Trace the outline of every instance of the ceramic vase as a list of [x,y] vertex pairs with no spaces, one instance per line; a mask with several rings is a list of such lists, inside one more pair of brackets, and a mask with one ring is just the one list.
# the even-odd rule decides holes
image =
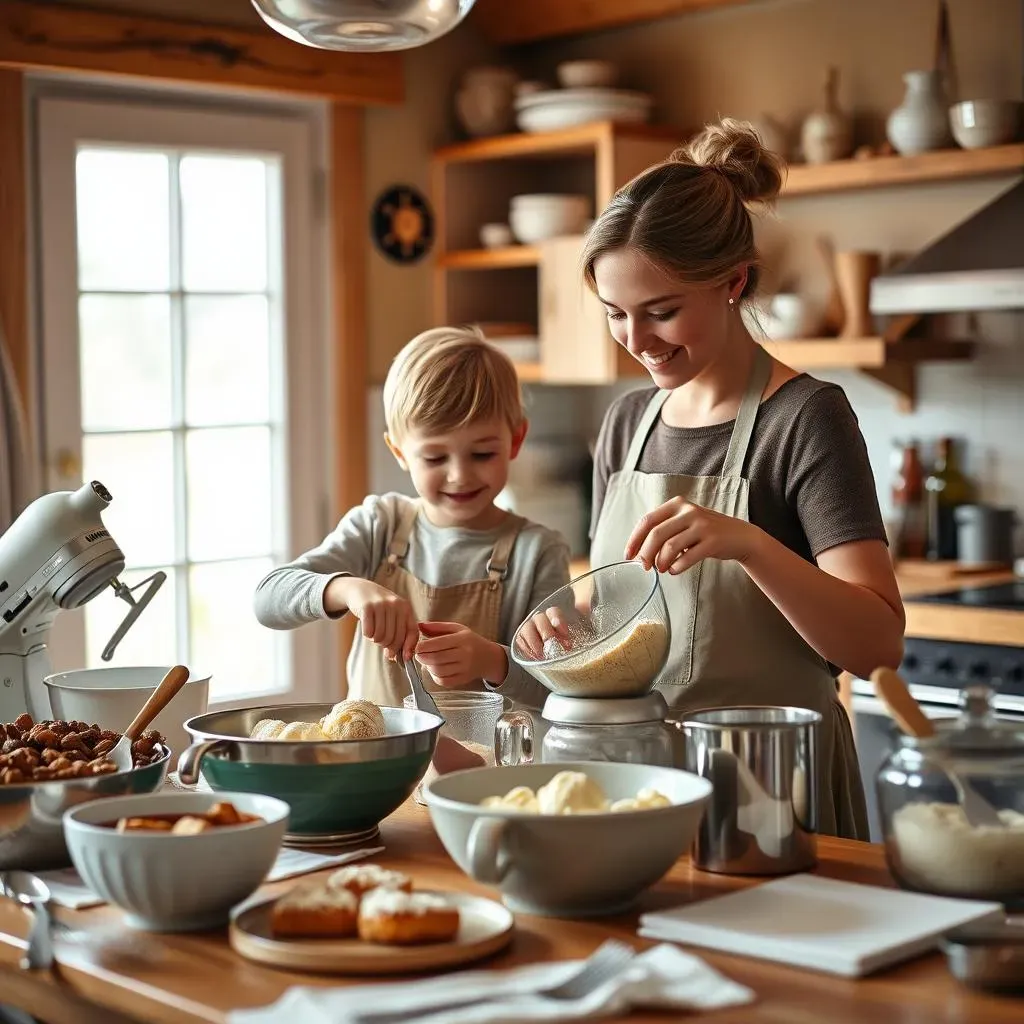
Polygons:
[[835,279],[843,310],[843,326],[838,336],[845,338],[867,338],[874,333],[872,315],[870,311],[870,281],[880,272],[881,258],[878,252],[850,251],[837,251],[834,258]]
[[947,102],[940,72],[933,70],[912,70],[902,75],[907,88],[903,101],[889,116],[887,123],[887,138],[900,155],[910,155],[948,147],[952,145]]
[[807,116],[801,127],[801,145],[805,161],[810,164],[820,164],[849,157],[853,148],[852,120],[839,106],[837,97],[838,87],[838,70],[832,66],[827,73],[822,107]]
[[470,137],[485,137],[509,132],[514,128],[515,118],[514,100],[518,76],[509,68],[485,66],[471,69],[464,74],[455,97],[455,111],[462,128]]

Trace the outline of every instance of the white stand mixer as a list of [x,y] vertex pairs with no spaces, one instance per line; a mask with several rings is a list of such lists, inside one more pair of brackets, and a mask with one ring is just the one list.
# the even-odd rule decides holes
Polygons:
[[[104,484],[94,480],[75,490],[45,494],[28,505],[0,539],[0,722],[12,721],[27,710],[37,721],[51,717],[49,697],[43,680],[51,671],[47,651],[48,634],[59,610],[78,608],[101,593],[109,585],[131,608],[101,654],[104,661],[110,661],[118,644],[166,579],[166,573],[158,572],[130,588],[117,579],[125,567],[124,555],[101,521],[101,513],[113,499]],[[133,595],[141,586],[146,588],[137,600]]]

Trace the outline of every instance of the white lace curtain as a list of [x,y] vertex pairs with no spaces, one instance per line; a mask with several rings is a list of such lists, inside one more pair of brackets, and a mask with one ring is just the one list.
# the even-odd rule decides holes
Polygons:
[[0,533],[5,532],[17,516],[39,493],[41,474],[28,418],[14,371],[13,364],[2,321],[0,321]]

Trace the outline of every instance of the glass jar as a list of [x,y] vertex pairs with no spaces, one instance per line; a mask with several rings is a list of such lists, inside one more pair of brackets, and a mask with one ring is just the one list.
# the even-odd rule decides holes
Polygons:
[[[539,743],[539,761],[543,763],[582,761],[606,761],[672,767],[674,763],[674,729],[664,721],[668,710],[659,692],[637,698],[625,699],[588,699],[564,697],[552,693],[546,700],[541,717],[548,726]],[[536,724],[531,714],[522,709],[503,714],[497,723],[495,744],[498,763],[506,766],[533,762],[538,748]]]
[[[893,876],[903,888],[948,896],[1000,901],[1012,908],[1024,908],[1024,730],[1020,723],[998,720],[993,709],[994,692],[989,686],[969,686],[961,696],[961,716],[935,723],[936,735],[924,739],[901,735],[898,747],[881,766],[876,777],[876,789],[888,863]],[[1000,824],[981,824],[964,813],[964,789],[985,801],[998,813]]]
[[[506,700],[502,695],[491,692],[448,690],[439,690],[430,692],[445,722],[438,734],[455,740],[482,758],[487,766],[495,765],[495,727],[506,706]],[[422,785],[438,775],[432,763],[414,794],[417,802],[423,804]],[[403,700],[404,708],[416,709],[415,696],[409,693]]]

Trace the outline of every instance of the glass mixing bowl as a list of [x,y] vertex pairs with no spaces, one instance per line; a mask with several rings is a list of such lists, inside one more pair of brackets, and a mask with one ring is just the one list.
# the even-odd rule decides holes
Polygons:
[[645,570],[638,561],[615,563],[590,571],[555,592],[539,604],[517,630],[511,646],[513,660],[550,690],[561,696],[587,698],[623,698],[644,695],[653,688],[666,664],[671,640],[670,621],[658,572]]

